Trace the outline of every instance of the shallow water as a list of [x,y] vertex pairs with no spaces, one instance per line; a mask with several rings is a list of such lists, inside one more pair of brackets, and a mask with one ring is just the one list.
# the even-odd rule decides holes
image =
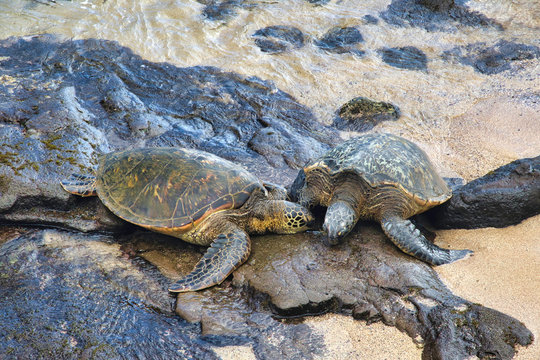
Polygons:
[[[378,0],[365,1],[360,7],[355,1],[331,1],[320,7],[301,0],[283,2],[269,1],[236,1],[223,18],[210,18],[203,1],[102,1],[14,1],[0,0],[0,38],[49,33],[72,39],[93,38],[115,40],[147,59],[156,62],[169,62],[178,66],[212,65],[246,75],[253,75],[271,81],[312,109],[320,122],[330,124],[340,106],[354,97],[363,96],[378,101],[390,102],[400,108],[401,118],[397,121],[380,124],[374,130],[397,133],[415,140],[426,149],[446,176],[460,176],[469,180],[516,158],[536,155],[540,150],[540,141],[532,137],[527,147],[519,146],[522,134],[540,134],[540,121],[529,123],[521,134],[505,132],[505,137],[514,137],[510,147],[498,156],[479,156],[476,160],[486,164],[476,169],[469,168],[470,152],[462,153],[447,142],[454,141],[456,119],[486,100],[511,97],[537,111],[540,94],[540,65],[536,58],[512,62],[512,69],[492,75],[483,74],[455,60],[443,60],[442,53],[457,47],[481,42],[490,47],[502,39],[540,47],[540,4],[536,0],[508,1],[469,1],[463,6],[464,20],[434,18],[433,23],[400,18],[402,12],[392,10],[407,0],[390,2]],[[287,25],[296,27],[302,31],[306,39],[303,47],[279,54],[270,54],[261,51],[254,42],[254,32],[269,25]],[[359,45],[365,56],[331,53],[318,48],[314,43],[333,27],[357,26],[365,41]],[[424,53],[428,60],[426,70],[407,70],[390,66],[382,61],[379,49],[413,45]],[[376,19],[377,25],[365,19],[366,14]],[[479,129],[465,127],[467,133],[478,131],[483,134]]]
[[[115,40],[130,48],[148,60],[159,62],[166,61],[180,66],[213,65],[247,75],[254,75],[274,81],[281,89],[294,95],[305,104],[315,109],[320,121],[327,123],[332,119],[335,109],[351,98],[359,95],[398,104],[403,116],[400,126],[405,131],[416,126],[417,119],[423,118],[425,125],[430,127],[445,117],[460,115],[473,104],[484,98],[494,85],[523,90],[509,78],[503,85],[498,77],[492,79],[477,73],[469,66],[449,63],[440,59],[441,53],[458,45],[486,42],[489,46],[500,39],[515,40],[528,45],[539,45],[540,5],[534,0],[511,2],[505,0],[491,1],[469,1],[466,5],[470,12],[477,11],[504,27],[504,32],[496,26],[464,26],[454,21],[447,22],[446,31],[427,31],[420,27],[399,27],[390,25],[380,19],[389,5],[389,1],[363,1],[361,7],[354,1],[331,1],[323,6],[315,6],[305,1],[245,1],[223,20],[211,20],[203,15],[204,5],[196,1],[92,1],[0,1],[0,37],[46,33],[59,34],[71,39],[96,38]],[[271,55],[261,52],[251,37],[255,31],[270,25],[288,25],[298,27],[308,39],[305,46],[285,54]],[[337,26],[358,26],[365,40],[361,47],[367,52],[362,58],[349,54],[331,54],[320,49],[312,43],[330,29]],[[408,71],[385,65],[377,51],[383,47],[394,47],[415,46],[428,56],[428,71]],[[379,18],[378,25],[366,24],[365,14]],[[532,76],[538,74],[538,67],[524,70]],[[537,78],[531,85],[540,85]],[[415,131],[423,132],[425,128],[419,127]]]

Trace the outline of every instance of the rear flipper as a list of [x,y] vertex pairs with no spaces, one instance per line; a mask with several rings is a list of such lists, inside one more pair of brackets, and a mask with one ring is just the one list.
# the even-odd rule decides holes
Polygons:
[[385,219],[381,222],[382,228],[385,233],[392,241],[392,242],[404,252],[408,254],[433,265],[438,265],[450,263],[460,259],[473,252],[469,250],[450,250],[441,248],[426,239],[416,227],[408,220],[402,219],[395,217]]
[[244,231],[237,229],[220,235],[216,238],[202,258],[196,265],[192,272],[185,277],[169,287],[169,292],[183,292],[194,291],[204,289],[221,283],[238,267],[248,259],[251,250],[249,237]]
[[96,190],[96,178],[95,176],[75,174],[71,174],[69,178],[62,181],[61,182],[62,187],[68,192],[77,195],[85,197],[97,195]]

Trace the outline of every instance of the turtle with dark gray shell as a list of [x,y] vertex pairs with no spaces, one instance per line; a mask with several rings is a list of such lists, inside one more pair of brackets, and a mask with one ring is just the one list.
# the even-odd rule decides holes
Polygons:
[[359,219],[379,221],[384,232],[396,246],[406,253],[434,265],[449,263],[462,258],[472,252],[468,250],[452,250],[442,249],[426,239],[408,218],[444,202],[451,197],[451,190],[437,172],[425,153],[415,144],[401,137],[389,134],[370,134],[347,140],[301,170],[291,188],[290,194],[292,199],[309,208],[320,205],[327,208],[323,228],[327,235],[330,244],[336,244],[351,231]]
[[259,179],[242,168],[226,160],[202,151],[174,148],[144,148],[106,154],[100,160],[96,176],[74,175],[61,183],[64,189],[71,193],[82,196],[97,195],[107,208],[124,220],[151,230],[176,237],[189,242],[210,247],[195,267],[193,271],[169,288],[170,292],[185,292],[203,289],[220,283],[248,258],[251,249],[248,233],[272,232],[285,234],[294,233],[306,230],[312,217],[309,211],[300,205],[286,201],[286,190],[278,186],[261,183]]

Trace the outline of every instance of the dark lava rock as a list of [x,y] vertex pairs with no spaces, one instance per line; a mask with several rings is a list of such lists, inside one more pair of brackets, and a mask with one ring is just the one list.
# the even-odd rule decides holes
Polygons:
[[407,47],[391,48],[384,48],[379,51],[381,55],[384,62],[391,66],[403,69],[412,70],[427,70],[427,57],[421,50],[411,46],[405,46]]
[[315,5],[319,5],[321,6],[326,4],[330,2],[330,0],[306,0],[307,2]]
[[497,169],[478,179],[474,180],[454,191],[451,199],[440,206],[432,209],[426,214],[437,227],[444,228],[470,228],[493,227],[504,227],[516,224],[527,218],[540,213],[540,156],[536,157],[518,160]]
[[379,23],[379,19],[374,16],[368,14],[364,16],[363,19],[366,24],[377,24]]
[[[451,0],[393,0],[386,10],[379,15],[386,22],[392,25],[401,26],[405,27],[410,26],[423,28],[429,31],[439,31],[454,32],[458,31],[460,26],[479,27],[492,27],[499,30],[503,30],[502,25],[478,12],[469,10],[464,4],[466,2],[462,0],[457,0],[454,5],[446,10],[444,9]],[[432,4],[431,6],[425,6],[419,3],[421,1]]]
[[297,28],[290,26],[276,25],[257,30],[253,35],[255,38],[255,42],[263,52],[274,53],[279,53],[288,51],[294,48],[301,48],[304,44],[304,34]]
[[[163,256],[186,258],[195,262],[193,246],[174,239],[146,233],[134,234],[125,238],[78,234],[54,230],[29,230],[15,235],[0,232],[0,338],[0,358],[41,359],[219,359],[211,347],[230,345],[249,345],[259,359],[297,358],[309,359],[322,351],[323,343],[305,324],[286,325],[272,318],[270,313],[257,312],[248,305],[249,294],[243,294],[241,289],[218,287],[207,292],[184,294],[178,300],[179,307],[185,307],[194,302],[189,296],[201,297],[207,305],[203,314],[193,310],[185,312],[185,317],[192,320],[199,314],[203,326],[185,321],[175,314],[175,299],[164,290],[169,282],[155,267],[141,259],[150,252],[167,251]],[[140,245],[141,237],[152,246]]]
[[450,8],[454,6],[454,0],[417,0],[417,3],[421,5],[425,6],[430,9],[436,11],[446,11],[450,9]]
[[369,130],[382,121],[396,120],[400,117],[399,109],[395,106],[389,103],[375,101],[362,97],[358,97],[351,100],[345,104],[339,109],[337,117],[334,120],[332,125],[340,130],[363,131]]
[[[60,225],[81,230],[114,230],[125,224],[110,214],[97,199],[78,199],[66,193],[58,183],[71,173],[92,173],[99,155],[118,149],[147,146],[182,146],[206,150],[249,167],[264,179],[280,183],[312,158],[326,151],[335,136],[333,131],[317,123],[309,110],[269,83],[257,78],[248,78],[211,67],[180,68],[167,64],[157,64],[146,61],[114,42],[93,40],[59,42],[49,35],[25,38],[13,38],[0,41],[0,74],[5,80],[0,83],[0,210],[0,221],[45,225]],[[262,130],[271,127],[274,141],[288,147],[286,152],[280,153],[263,145],[267,138]],[[268,163],[283,165],[278,170]]]
[[8,240],[0,246],[0,339],[0,359],[115,359],[138,358],[168,359],[175,358],[180,354],[187,359],[219,359],[200,338],[199,328],[175,316],[171,300],[163,289],[166,285],[153,275],[155,270],[140,271],[138,264],[123,257],[117,245],[111,242],[111,237],[79,235],[51,230],[32,231]]
[[321,39],[316,41],[315,44],[320,48],[327,51],[340,54],[345,53],[352,53],[359,56],[364,55],[365,51],[359,49],[359,45],[357,44],[364,42],[364,40],[359,30],[354,27],[343,27],[345,28],[335,27],[327,32]]
[[250,259],[234,273],[233,284],[250,288],[267,295],[269,304],[278,315],[289,316],[334,311],[351,312],[355,317],[372,322],[380,320],[388,325],[396,327],[424,345],[424,359],[460,359],[494,353],[499,355],[501,359],[512,359],[515,344],[530,344],[534,336],[518,321],[497,311],[470,302],[454,295],[447,289],[431,267],[400,252],[382,233],[377,226],[361,223],[361,229],[357,227],[344,243],[336,247],[324,246],[322,239],[311,233],[300,234],[293,236],[263,236],[254,242]]
[[450,178],[448,177],[443,177],[443,179],[447,184],[453,192],[460,188],[461,187],[465,184],[465,180],[463,178],[455,177]]
[[201,14],[208,19],[214,21],[220,21],[227,20],[237,14],[236,9],[243,7],[250,7],[244,0],[196,0],[200,3],[205,5],[205,6]]
[[536,46],[522,44],[499,39],[499,42],[492,46],[488,46],[484,43],[471,44],[464,47],[459,47],[443,52],[442,59],[449,60],[457,59],[460,63],[474,67],[475,70],[483,74],[491,75],[515,68],[512,64],[516,61],[535,59],[540,57],[540,48]]

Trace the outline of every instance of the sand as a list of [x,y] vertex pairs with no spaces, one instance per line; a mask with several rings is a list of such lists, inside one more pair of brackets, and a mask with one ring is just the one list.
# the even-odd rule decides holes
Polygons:
[[443,280],[454,293],[470,301],[479,303],[485,306],[490,307],[512,316],[523,322],[533,332],[535,339],[533,345],[525,349],[520,349],[515,359],[521,360],[540,359],[540,346],[538,341],[540,334],[540,303],[538,299],[540,292],[540,215],[528,219],[517,225],[501,229],[489,228],[470,230],[453,230],[438,232],[436,243],[440,246],[447,246],[453,248],[469,248],[475,252],[474,256],[462,261],[435,268]]

